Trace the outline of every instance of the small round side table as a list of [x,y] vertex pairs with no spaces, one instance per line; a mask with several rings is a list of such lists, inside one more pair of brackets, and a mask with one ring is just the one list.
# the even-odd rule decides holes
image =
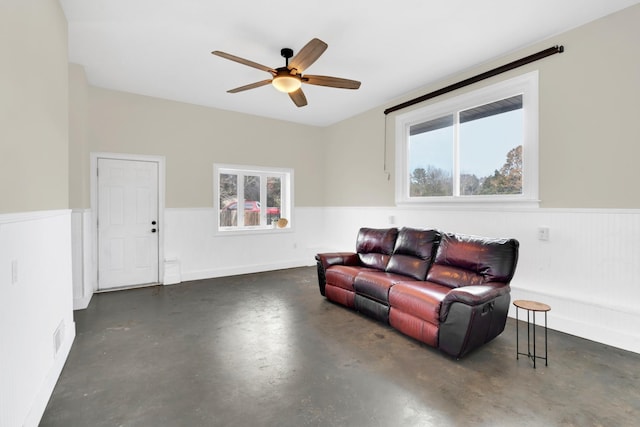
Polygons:
[[[547,342],[547,312],[551,310],[550,306],[546,304],[534,301],[524,300],[516,300],[512,303],[516,308],[516,351],[517,359],[519,359],[519,355],[525,355],[533,361],[533,368],[536,369],[536,359],[544,359],[546,367],[548,365]],[[545,355],[544,357],[536,355],[536,325],[535,318],[536,312],[544,312],[545,318],[544,328],[545,342]],[[527,353],[523,353],[519,351],[519,330],[518,313],[519,309],[523,309],[527,311]],[[531,328],[533,331],[533,354],[531,351],[531,343],[530,334]],[[533,325],[530,321],[530,313],[533,313]]]

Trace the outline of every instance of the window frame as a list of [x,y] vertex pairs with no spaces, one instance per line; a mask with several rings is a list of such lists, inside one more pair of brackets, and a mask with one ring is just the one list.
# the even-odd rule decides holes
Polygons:
[[[271,167],[214,163],[213,191],[215,218],[215,234],[220,236],[227,235],[257,234],[270,233],[280,233],[293,230],[293,208],[294,204],[293,197],[293,182],[294,172],[292,168]],[[265,225],[247,226],[220,226],[220,174],[233,174],[238,175],[238,188],[242,187],[240,177],[248,175],[261,177],[260,190],[261,222]],[[266,224],[267,196],[266,191],[267,177],[280,177],[281,193],[280,214],[282,218],[286,218],[288,222],[287,226],[283,228],[277,228],[270,224]],[[237,202],[239,207],[241,203]]]
[[[450,98],[421,107],[397,116],[395,122],[396,169],[395,180],[395,197],[396,205],[414,206],[419,205],[442,206],[450,205],[459,206],[487,206],[498,205],[502,207],[510,206],[525,207],[539,207],[538,189],[538,104],[538,70],[493,84]],[[513,96],[523,94],[523,150],[522,193],[515,195],[458,195],[455,186],[453,196],[410,197],[409,144],[409,133],[412,126],[450,114],[456,115],[462,111]],[[454,162],[459,162],[458,121],[454,119]],[[459,167],[455,167],[458,173],[454,178],[454,185],[459,181]]]

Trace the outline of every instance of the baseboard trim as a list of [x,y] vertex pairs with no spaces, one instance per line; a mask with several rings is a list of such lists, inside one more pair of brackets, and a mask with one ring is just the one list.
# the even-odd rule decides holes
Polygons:
[[86,309],[89,305],[90,302],[93,295],[94,294],[89,294],[91,295],[79,298],[74,298],[73,303],[73,310],[82,310]]
[[[548,314],[548,328],[628,351],[640,354],[640,331],[630,329],[632,325],[637,325],[640,321],[640,313],[632,310],[623,310],[619,307],[613,307],[582,300],[568,298],[563,295],[554,295],[544,292],[539,292],[526,289],[512,287],[512,300],[519,299],[526,299],[540,301],[551,306],[551,310]],[[515,308],[511,305],[509,313],[509,317],[515,318]],[[544,321],[544,316],[537,316],[536,324],[541,325]],[[525,315],[521,309],[520,314],[521,321]],[[602,319],[608,319],[604,323]]]
[[315,263],[310,263],[309,259],[305,259],[284,261],[286,262],[263,264],[255,264],[223,268],[192,271],[182,271],[182,281],[202,280],[204,279],[249,274],[262,272],[293,268],[309,266],[315,265]]

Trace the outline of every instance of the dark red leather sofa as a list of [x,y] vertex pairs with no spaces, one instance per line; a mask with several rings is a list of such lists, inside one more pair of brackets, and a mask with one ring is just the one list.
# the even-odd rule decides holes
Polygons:
[[514,239],[494,239],[412,228],[393,228],[383,229],[361,228],[357,236],[356,252],[323,253],[316,255],[320,293],[328,299],[386,323],[403,333],[457,358],[493,339],[504,330],[510,301],[510,283],[517,265],[519,242]]

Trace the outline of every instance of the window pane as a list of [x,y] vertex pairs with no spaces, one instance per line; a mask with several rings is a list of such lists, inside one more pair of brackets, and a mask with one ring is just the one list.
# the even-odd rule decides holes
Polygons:
[[282,197],[281,190],[281,177],[267,177],[267,225],[271,224],[273,221],[277,221],[281,216],[281,201]]
[[233,174],[220,174],[220,189],[219,187],[220,197],[219,203],[220,209],[220,227],[237,226],[237,175]]
[[477,107],[460,112],[459,150],[460,162],[460,195],[489,195],[522,194],[522,160],[523,126],[522,94],[513,97]]
[[265,232],[275,233],[273,223],[286,217],[288,224],[287,228],[291,228],[291,214],[294,197],[290,190],[290,186],[293,179],[293,170],[281,168],[266,168],[255,166],[220,165],[214,164],[214,178],[216,188],[215,203],[219,215],[217,231],[221,234]]
[[260,207],[260,176],[244,175],[244,195],[245,199],[244,208],[244,226],[253,226],[260,225],[260,216],[261,212]]
[[410,180],[409,197],[451,196],[453,192],[453,155],[454,139],[453,116],[450,115],[411,126],[410,130],[408,154]]

